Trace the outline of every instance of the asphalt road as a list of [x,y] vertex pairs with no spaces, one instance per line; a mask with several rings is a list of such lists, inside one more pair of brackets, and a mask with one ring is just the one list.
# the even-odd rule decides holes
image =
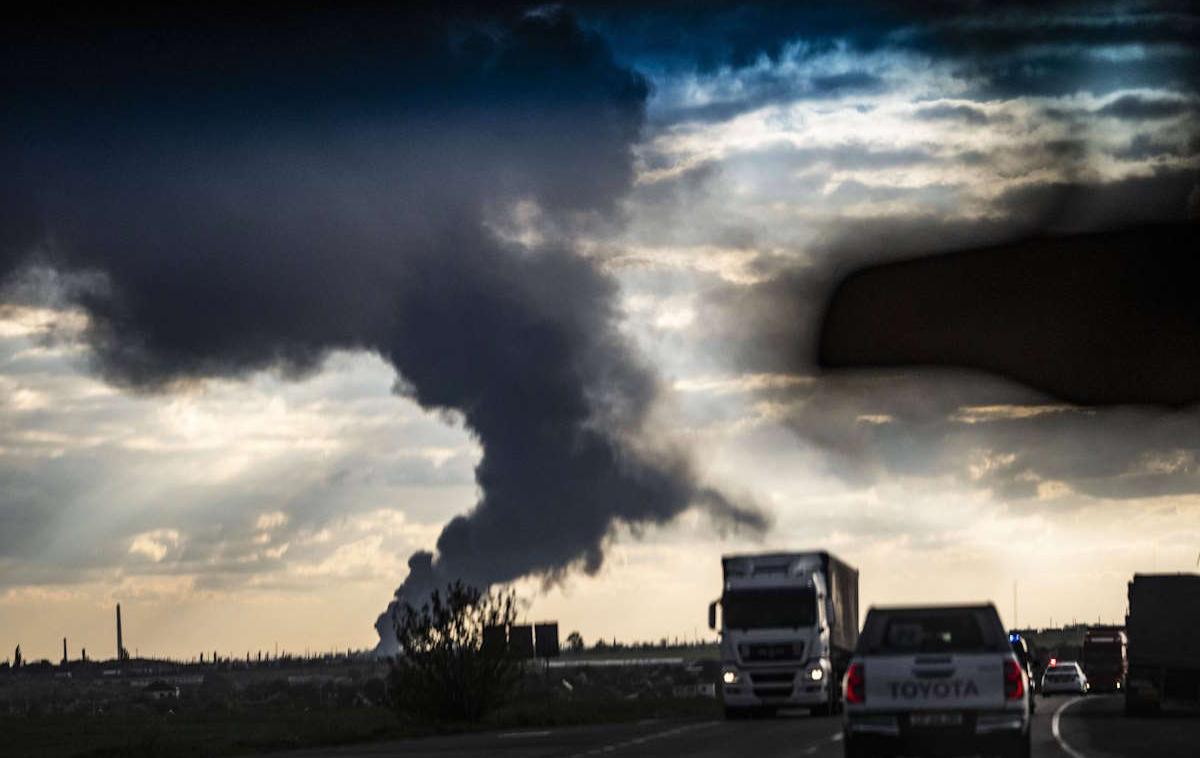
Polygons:
[[[445,737],[293,753],[294,758],[381,758],[388,755],[406,758],[465,758],[469,756],[496,756],[511,758],[583,758],[606,755],[615,758],[646,758],[660,756],[725,756],[842,758],[840,719],[811,717],[801,714],[749,721],[664,722],[652,721],[630,724],[505,732]],[[1164,715],[1152,718],[1126,718],[1119,696],[1094,696],[1086,698],[1041,698],[1033,727],[1033,755],[1037,758],[1197,758],[1200,754],[1200,716]]]

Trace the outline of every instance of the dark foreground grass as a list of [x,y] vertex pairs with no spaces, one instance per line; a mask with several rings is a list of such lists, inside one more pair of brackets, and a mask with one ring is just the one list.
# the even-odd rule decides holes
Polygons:
[[86,758],[179,756],[183,757],[224,756],[405,737],[407,732],[390,711],[379,708],[350,708],[306,712],[299,710],[163,714],[153,713],[101,716],[82,715],[0,716],[0,730],[5,742],[0,754],[16,756],[45,756],[49,758]]
[[156,758],[170,756],[193,758],[260,754],[311,747],[323,747],[495,729],[565,726],[640,720],[650,718],[716,718],[720,705],[712,699],[640,698],[567,698],[524,698],[501,707],[478,723],[419,724],[401,721],[392,711],[383,708],[299,709],[268,709],[166,714],[0,716],[1,755],[17,757],[32,756],[51,758]]

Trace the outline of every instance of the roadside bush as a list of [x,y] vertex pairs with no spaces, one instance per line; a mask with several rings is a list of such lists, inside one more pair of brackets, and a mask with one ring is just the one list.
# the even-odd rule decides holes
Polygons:
[[445,594],[435,590],[420,611],[408,604],[398,621],[397,634],[401,652],[394,661],[389,676],[392,700],[401,717],[431,721],[476,721],[511,696],[518,679],[520,665],[503,644],[484,644],[484,630],[493,627],[506,628],[516,620],[516,598],[514,592],[483,592],[458,581],[447,586]]

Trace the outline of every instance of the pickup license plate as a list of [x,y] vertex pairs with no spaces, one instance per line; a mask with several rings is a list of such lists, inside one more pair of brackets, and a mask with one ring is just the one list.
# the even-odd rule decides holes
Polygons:
[[963,717],[961,713],[953,712],[927,712],[923,713],[914,713],[910,715],[910,723],[913,727],[926,728],[951,727],[961,726],[963,722]]

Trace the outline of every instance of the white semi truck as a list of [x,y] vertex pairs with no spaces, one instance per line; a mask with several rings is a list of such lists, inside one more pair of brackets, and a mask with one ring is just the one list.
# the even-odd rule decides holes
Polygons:
[[734,718],[781,708],[806,707],[819,714],[831,714],[840,709],[841,679],[858,638],[858,572],[826,551],[731,555],[723,557],[723,595],[709,606],[709,627],[717,630],[719,617],[722,686],[726,717]]

